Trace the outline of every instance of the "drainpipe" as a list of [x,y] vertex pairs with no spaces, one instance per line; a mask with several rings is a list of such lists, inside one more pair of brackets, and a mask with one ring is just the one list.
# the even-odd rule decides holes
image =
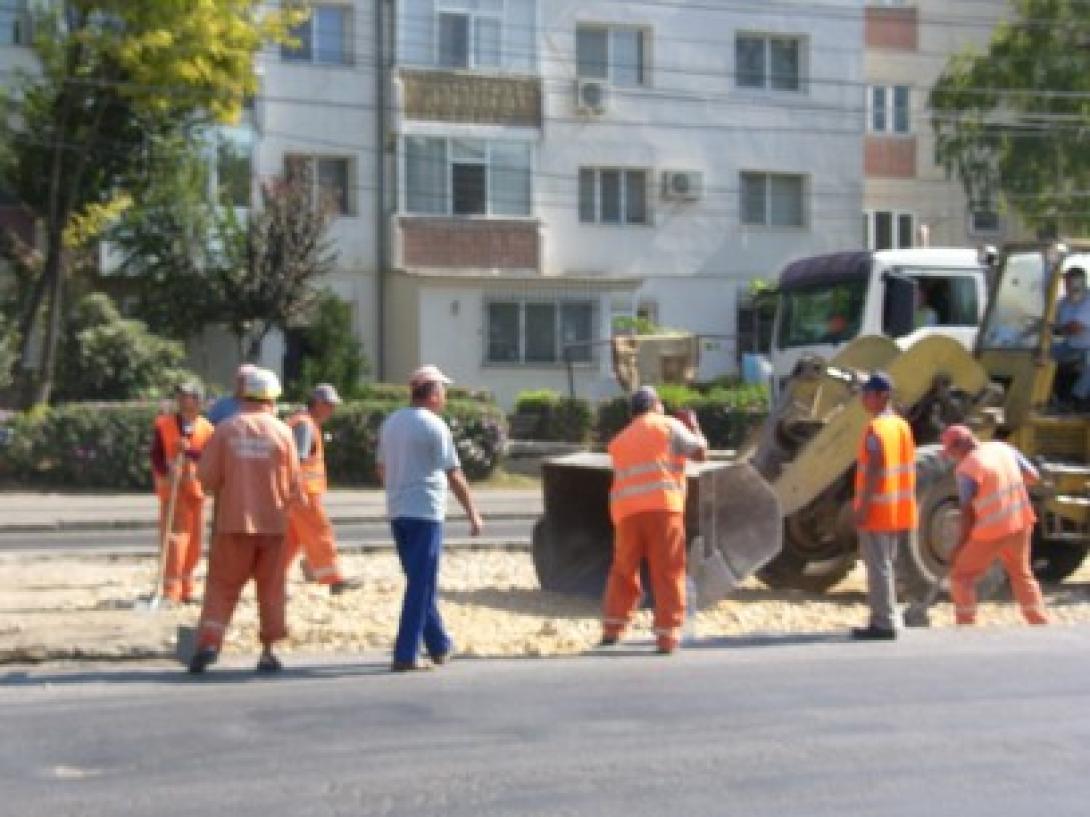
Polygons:
[[376,379],[383,380],[386,375],[385,353],[386,345],[385,295],[387,270],[389,262],[388,229],[386,207],[387,113],[386,109],[387,91],[386,36],[386,16],[384,12],[387,0],[374,0],[375,53],[376,169],[375,175],[376,201],[376,259],[375,298],[376,302],[375,319],[376,335],[375,368]]

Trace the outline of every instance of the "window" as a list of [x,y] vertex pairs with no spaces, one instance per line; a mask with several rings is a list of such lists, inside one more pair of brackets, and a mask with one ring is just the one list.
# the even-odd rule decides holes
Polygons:
[[27,0],[8,0],[0,5],[0,45],[31,45],[31,17],[28,7]]
[[647,85],[647,72],[646,68],[648,32],[642,29],[578,25],[576,31],[576,47],[577,75],[582,78],[607,80],[610,84],[625,87]]
[[745,225],[783,227],[805,227],[805,204],[804,200],[805,184],[803,175],[758,173],[745,172],[740,175],[740,211],[741,223]]
[[803,90],[802,73],[803,42],[800,38],[745,34],[738,34],[735,43],[735,79],[737,87],[796,92]]
[[486,363],[518,363],[551,364],[565,362],[565,351],[572,362],[593,362],[593,346],[589,343],[594,339],[595,307],[594,301],[584,300],[515,299],[491,301],[486,306],[487,331],[486,350]]
[[290,181],[301,181],[311,185],[315,202],[328,208],[333,215],[350,216],[355,214],[352,175],[352,160],[347,158],[289,155],[285,157],[286,178]]
[[581,168],[579,172],[579,217],[581,222],[588,223],[621,224],[648,224],[647,186],[648,172],[644,170],[600,168]]
[[866,213],[866,245],[869,250],[897,249],[910,248],[914,245],[915,223],[915,218],[913,214],[888,211],[874,211]]
[[437,58],[439,66],[449,68],[464,68],[499,67],[501,62],[501,3],[488,3],[489,8],[474,13],[467,11],[440,11],[437,17],[437,31],[438,41]]
[[988,207],[981,209],[975,209],[970,212],[970,232],[976,234],[991,234],[1000,232],[1001,228],[999,215],[993,208]]
[[911,121],[909,104],[910,90],[908,86],[899,85],[891,86],[878,85],[869,87],[869,116],[868,129],[875,133],[907,134],[911,132]]
[[532,208],[531,145],[527,142],[450,139],[443,137],[407,137],[405,141],[405,206],[408,213],[442,215],[484,215],[529,216]]
[[347,65],[352,63],[351,32],[351,8],[341,5],[315,5],[309,18],[291,31],[291,37],[299,42],[296,46],[282,45],[282,58],[287,61],[333,65]]

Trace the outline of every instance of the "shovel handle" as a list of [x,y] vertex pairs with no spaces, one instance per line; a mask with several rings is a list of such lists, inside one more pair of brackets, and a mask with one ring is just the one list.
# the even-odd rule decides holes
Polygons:
[[162,586],[165,576],[167,550],[170,536],[173,530],[178,495],[180,486],[182,467],[186,456],[183,449],[172,462],[170,487],[166,512],[160,542],[156,582],[151,595],[153,600],[162,595]]

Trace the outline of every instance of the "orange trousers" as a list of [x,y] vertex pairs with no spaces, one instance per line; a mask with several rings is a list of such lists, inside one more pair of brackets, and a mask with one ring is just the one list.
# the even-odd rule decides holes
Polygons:
[[686,611],[685,541],[684,518],[682,514],[668,511],[648,511],[627,516],[615,525],[614,555],[605,593],[603,617],[603,634],[610,637],[619,637],[628,626],[641,598],[640,565],[645,558],[648,563],[655,605],[654,618],[654,631],[659,648],[673,649],[679,644]]
[[175,602],[189,600],[194,594],[193,575],[201,556],[204,529],[203,498],[197,498],[179,493],[176,500],[173,520],[167,521],[168,498],[160,497],[160,521],[159,529],[161,538],[169,523],[165,556],[163,596]]
[[309,570],[316,581],[322,584],[333,584],[344,580],[338,564],[337,553],[332,524],[321,503],[321,495],[308,494],[308,506],[293,505],[288,516],[288,524],[284,548],[285,576],[301,550],[305,556]]
[[958,553],[950,573],[950,595],[955,607],[956,624],[969,626],[975,623],[977,608],[975,585],[998,557],[1009,577],[1013,593],[1027,622],[1036,625],[1048,624],[1048,619],[1041,591],[1030,566],[1030,544],[1032,531],[1031,527],[999,539],[987,541],[970,539]]
[[204,600],[198,626],[197,648],[220,648],[243,587],[252,577],[255,581],[259,616],[259,635],[262,645],[267,646],[287,636],[285,578],[283,568],[283,537],[279,535],[217,533],[210,553]]

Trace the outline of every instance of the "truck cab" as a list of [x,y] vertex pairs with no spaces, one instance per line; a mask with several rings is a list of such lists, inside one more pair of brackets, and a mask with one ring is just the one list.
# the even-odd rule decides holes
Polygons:
[[922,248],[897,250],[843,252],[800,259],[787,265],[780,275],[771,349],[774,393],[790,376],[801,358],[818,356],[828,361],[849,341],[864,335],[884,335],[893,339],[903,350],[927,335],[941,334],[955,339],[972,351],[987,301],[987,269],[974,249]]

